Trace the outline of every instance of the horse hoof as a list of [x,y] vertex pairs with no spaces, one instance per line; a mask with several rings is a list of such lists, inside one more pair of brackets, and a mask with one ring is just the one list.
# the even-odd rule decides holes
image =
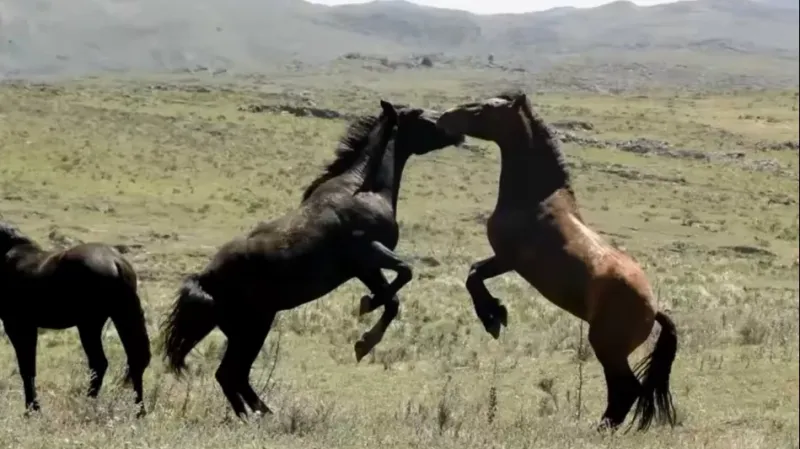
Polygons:
[[268,415],[273,415],[274,413],[270,408],[265,406],[265,408],[263,409],[257,410],[253,413],[255,417],[260,419],[263,418]]
[[501,325],[500,320],[495,317],[493,317],[489,323],[486,323],[485,328],[488,333],[496,340],[498,339],[500,335]]
[[617,429],[617,425],[612,422],[609,418],[605,418],[597,425],[596,430],[599,433],[603,433],[605,434],[612,433]]
[[370,351],[372,349],[368,346],[367,342],[362,339],[355,343],[354,347],[356,359],[357,363],[361,361]]
[[364,315],[368,313],[372,310],[371,304],[373,299],[372,296],[366,295],[361,298],[359,306],[359,316]]

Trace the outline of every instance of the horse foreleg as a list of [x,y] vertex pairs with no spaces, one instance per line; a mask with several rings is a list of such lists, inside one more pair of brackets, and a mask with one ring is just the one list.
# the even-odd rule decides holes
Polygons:
[[[364,333],[359,341],[355,343],[356,358],[358,362],[375,347],[382,339],[389,326],[399,313],[399,299],[396,293],[413,278],[412,271],[410,266],[393,252],[378,242],[372,242],[368,245],[364,245],[358,254],[358,263],[365,268],[362,272],[373,273],[377,270],[384,283],[385,279],[379,269],[386,269],[395,271],[397,275],[393,281],[387,285],[382,286],[379,280],[374,282],[374,288],[368,284],[372,291],[378,290],[368,302],[369,305],[375,304],[384,305],[384,310],[379,320],[371,329]],[[362,282],[370,276],[361,278]]]
[[509,272],[513,269],[495,256],[493,256],[475,263],[471,266],[466,281],[466,287],[472,299],[476,314],[483,324],[485,328],[496,340],[499,336],[500,326],[507,326],[507,310],[497,298],[492,296],[485,285],[486,280]]
[[371,291],[372,295],[364,295],[361,299],[359,306],[359,315],[371,313],[379,307],[385,305],[384,296],[382,293],[388,289],[390,284],[379,268],[358,275],[359,280]]
[[30,325],[17,325],[6,321],[6,332],[14,348],[18,363],[19,370],[23,385],[26,407],[26,416],[30,410],[39,411],[40,407],[37,397],[35,385],[36,367],[36,355],[38,335],[36,326]]

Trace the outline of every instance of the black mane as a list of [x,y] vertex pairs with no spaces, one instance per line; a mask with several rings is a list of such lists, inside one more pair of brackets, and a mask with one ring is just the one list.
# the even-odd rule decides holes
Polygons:
[[[565,157],[561,149],[559,139],[552,130],[546,123],[543,118],[534,111],[529,100],[526,99],[523,111],[530,124],[533,140],[538,150],[545,151],[551,155],[558,171],[549,172],[552,179],[548,180],[566,189],[574,197],[574,193],[571,182],[571,175],[567,166]],[[515,89],[511,89],[502,92],[494,97],[509,101],[513,101],[526,95],[523,90]]]
[[13,246],[18,245],[26,245],[39,246],[31,238],[21,233],[21,231],[16,227],[6,222],[0,221],[0,242],[5,242],[9,243]]
[[[323,183],[341,174],[351,167],[366,148],[369,140],[369,136],[373,129],[380,124],[380,115],[366,115],[358,118],[350,124],[340,140],[335,152],[335,158],[317,178],[308,185],[303,194],[302,201],[304,201]],[[406,105],[400,104],[395,105],[398,112],[407,107]]]
[[378,115],[360,117],[350,124],[344,134],[340,139],[339,143],[335,151],[335,159],[329,163],[325,170],[305,189],[302,199],[304,201],[324,182],[341,174],[350,168],[367,146],[370,133],[380,122]]

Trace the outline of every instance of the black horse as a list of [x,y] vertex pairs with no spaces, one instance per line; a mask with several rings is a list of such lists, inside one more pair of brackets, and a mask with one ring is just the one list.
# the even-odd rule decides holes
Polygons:
[[26,411],[41,409],[36,394],[35,383],[38,328],[61,329],[77,326],[92,375],[88,395],[95,398],[100,391],[108,365],[102,344],[102,330],[109,317],[115,325],[128,358],[127,381],[132,382],[139,416],[144,416],[142,376],[150,361],[150,344],[140,299],[137,293],[137,276],[132,266],[115,248],[99,243],[84,243],[60,251],[46,251],[12,225],[0,221],[0,316],[9,339],[14,347],[24,388]]
[[[381,318],[355,345],[356,359],[360,360],[377,344],[399,311],[398,291],[413,278],[411,268],[393,252],[399,236],[395,213],[401,173],[411,153],[421,154],[463,142],[463,137],[448,135],[438,127],[432,114],[421,109],[401,107],[397,109],[387,102],[382,102],[382,115],[363,117],[350,125],[337,150],[337,158],[306,190],[297,209],[276,220],[260,224],[246,236],[229,242],[219,250],[210,264],[200,273],[189,276],[184,282],[169,318],[164,325],[165,354],[172,369],[179,374],[185,367],[185,356],[217,325],[228,338],[228,346],[215,376],[237,416],[247,416],[245,405],[257,413],[272,413],[249,384],[249,373],[277,312],[293,308],[321,297],[353,278],[361,280],[373,294],[361,300],[361,314],[385,306]],[[394,270],[398,275],[390,284],[380,269]]]

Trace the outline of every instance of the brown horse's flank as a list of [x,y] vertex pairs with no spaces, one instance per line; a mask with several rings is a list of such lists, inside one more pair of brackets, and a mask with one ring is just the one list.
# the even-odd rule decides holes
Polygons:
[[[639,418],[639,429],[646,429],[654,419],[674,425],[676,417],[669,390],[669,376],[677,348],[675,326],[666,315],[658,311],[652,290],[641,267],[628,255],[610,245],[585,223],[580,213],[567,168],[557,140],[544,121],[534,113],[525,93],[513,92],[478,102],[453,107],[441,115],[438,123],[448,131],[496,142],[500,148],[502,161],[497,204],[487,223],[487,236],[495,255],[472,265],[466,284],[477,314],[487,331],[496,338],[507,323],[507,311],[500,301],[489,293],[483,281],[513,270],[517,272],[550,301],[589,324],[589,341],[604,369],[608,392],[608,406],[603,415],[602,426],[615,428],[622,423],[633,404],[637,402],[634,418]],[[659,321],[662,330],[653,352],[633,371],[626,358],[648,338],[655,321]]]

